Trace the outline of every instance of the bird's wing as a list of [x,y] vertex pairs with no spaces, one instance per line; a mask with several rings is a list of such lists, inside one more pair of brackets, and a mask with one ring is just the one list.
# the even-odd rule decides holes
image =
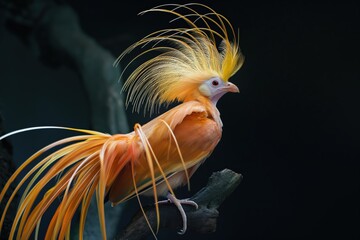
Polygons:
[[[221,131],[218,126],[213,120],[208,118],[208,114],[205,107],[200,102],[191,101],[179,105],[156,118],[142,127],[142,130],[146,138],[147,144],[139,144],[142,152],[137,159],[132,159],[127,167],[119,174],[111,188],[109,194],[110,201],[114,203],[120,203],[136,195],[136,192],[141,192],[154,185],[164,181],[169,177],[178,172],[185,171],[199,163],[210,154],[220,139]],[[145,151],[149,151],[151,155],[152,166],[150,166]],[[189,177],[189,174],[185,174],[185,183]],[[165,192],[158,192],[157,195],[163,195]],[[134,179],[137,184],[135,190],[134,183]],[[171,186],[170,191],[177,186]],[[131,169],[134,168],[134,177]],[[151,170],[153,170],[153,175],[151,175]]]

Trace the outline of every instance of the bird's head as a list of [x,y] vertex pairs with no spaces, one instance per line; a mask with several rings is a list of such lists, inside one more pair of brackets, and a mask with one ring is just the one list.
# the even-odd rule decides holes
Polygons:
[[[205,5],[192,3],[183,5],[173,4],[163,5],[145,11],[141,13],[154,12],[164,12],[176,15],[174,20],[183,20],[188,24],[188,28],[173,28],[160,30],[150,34],[126,49],[118,58],[117,63],[126,55],[137,48],[145,49],[131,61],[125,68],[150,52],[159,52],[156,56],[148,59],[138,66],[129,76],[124,85],[123,89],[128,91],[126,103],[133,103],[133,110],[139,111],[142,106],[151,112],[164,103],[169,104],[175,101],[181,102],[194,100],[205,101],[210,101],[215,104],[226,92],[240,92],[236,86],[228,81],[242,66],[244,59],[240,51],[238,39],[230,22],[223,16]],[[201,14],[196,8],[207,11]]]
[[234,84],[230,82],[226,82],[221,79],[218,77],[214,77],[205,81],[201,84],[200,85],[198,89],[200,94],[205,97],[210,99],[212,103],[216,104],[217,102],[225,93],[230,92],[239,92],[239,91],[238,87]]

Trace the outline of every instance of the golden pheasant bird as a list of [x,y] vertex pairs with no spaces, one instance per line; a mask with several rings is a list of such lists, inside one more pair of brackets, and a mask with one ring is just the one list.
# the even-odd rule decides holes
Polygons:
[[[37,162],[18,183],[1,216],[0,230],[10,203],[21,187],[25,186],[8,239],[29,239],[33,233],[37,236],[43,215],[56,200],[61,199],[47,227],[45,239],[69,239],[72,220],[76,211],[80,209],[79,235],[82,240],[87,211],[92,197],[96,195],[102,238],[106,239],[104,204],[105,197],[114,205],[121,203],[133,197],[137,197],[141,206],[140,195],[152,195],[155,203],[159,226],[159,217],[158,196],[167,196],[181,211],[184,223],[181,233],[186,231],[186,216],[181,206],[182,202],[197,205],[191,202],[178,200],[175,196],[174,189],[180,186],[188,184],[191,176],[212,152],[220,140],[222,133],[222,122],[216,105],[219,99],[227,92],[239,92],[238,88],[227,80],[240,69],[243,63],[243,57],[240,51],[238,39],[230,22],[223,16],[207,6],[195,3],[182,5],[172,4],[162,5],[142,12],[163,12],[171,14],[175,17],[172,21],[184,21],[187,27],[160,30],[148,35],[125,50],[120,56],[117,63],[135,49],[143,49],[124,69],[149,53],[152,57],[137,66],[124,83],[123,89],[127,91],[126,104],[133,104],[133,108],[138,111],[141,107],[152,112],[162,105],[177,102],[179,104],[144,125],[135,124],[133,133],[111,135],[88,130],[48,126],[22,129],[0,137],[0,140],[11,135],[30,130],[56,128],[80,132],[81,134],[54,142],[35,153],[20,166],[1,191],[0,200],[1,202],[11,183],[33,162]],[[56,183],[43,194],[42,189],[50,184],[55,179]],[[160,52],[154,57],[153,52]],[[206,11],[200,14],[199,10]]]

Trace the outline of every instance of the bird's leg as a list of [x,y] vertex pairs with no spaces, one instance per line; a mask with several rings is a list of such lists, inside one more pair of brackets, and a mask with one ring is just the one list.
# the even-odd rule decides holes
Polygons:
[[169,199],[162,201],[157,202],[160,204],[167,203],[173,203],[178,209],[181,215],[183,222],[183,228],[177,233],[182,234],[183,234],[186,232],[187,228],[187,217],[185,212],[182,206],[182,204],[190,205],[196,207],[194,208],[198,209],[198,204],[195,202],[188,199],[178,199],[173,195],[170,192],[169,194],[168,192],[167,197]]

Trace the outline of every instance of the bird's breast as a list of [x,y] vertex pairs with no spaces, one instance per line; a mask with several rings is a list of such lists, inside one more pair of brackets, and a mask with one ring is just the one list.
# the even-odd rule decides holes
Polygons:
[[200,161],[209,156],[216,146],[220,139],[222,134],[222,130],[220,126],[204,112],[194,112],[185,117],[173,130],[173,137],[169,132],[169,130],[160,131],[162,134],[150,136],[149,139],[151,146],[154,146],[154,152],[164,167],[171,162],[172,166],[176,165],[180,168],[183,168],[180,157],[181,154],[185,163],[188,168],[196,164]]
[[209,118],[203,113],[193,113],[185,117],[183,121],[174,129],[174,133],[181,149],[185,155],[194,154],[201,154],[201,152],[205,152],[209,154],[215,147],[219,141],[221,137],[222,133],[222,129],[214,120]]

